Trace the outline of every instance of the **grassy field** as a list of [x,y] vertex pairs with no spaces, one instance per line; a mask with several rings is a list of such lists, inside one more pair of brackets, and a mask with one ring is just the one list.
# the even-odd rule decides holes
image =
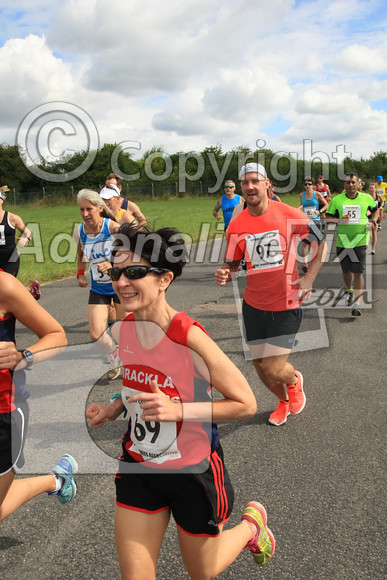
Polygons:
[[[21,216],[24,222],[33,232],[33,240],[26,249],[20,250],[21,258],[21,265],[18,277],[24,284],[30,283],[34,278],[43,283],[76,275],[76,247],[73,238],[73,229],[81,222],[78,205],[53,207],[11,206],[7,204],[4,209],[17,214]],[[216,232],[217,223],[211,214],[217,198],[196,198],[146,201],[139,204],[151,227],[173,226],[196,242],[203,227],[209,231],[208,238],[212,238]],[[291,205],[298,205],[299,199],[297,195],[285,195],[282,200]]]

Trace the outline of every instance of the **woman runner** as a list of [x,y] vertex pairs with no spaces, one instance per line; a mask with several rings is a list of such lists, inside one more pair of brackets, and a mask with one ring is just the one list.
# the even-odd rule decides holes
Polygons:
[[[8,187],[5,185],[0,188],[0,268],[16,277],[20,267],[20,257],[16,248],[23,248],[32,240],[32,232],[25,225],[21,217],[15,214],[3,210],[3,203],[6,199],[6,192],[9,191]],[[29,287],[29,291],[36,300],[40,300],[41,295],[39,280],[34,280]],[[16,230],[18,230],[22,235],[16,243]]]
[[91,340],[95,342],[108,354],[108,358],[111,368],[107,375],[109,379],[115,379],[120,373],[120,363],[117,346],[111,336],[106,332],[108,320],[109,308],[112,299],[119,306],[119,300],[115,293],[109,276],[107,272],[111,265],[109,260],[113,241],[112,233],[118,228],[118,223],[114,220],[114,216],[96,191],[84,189],[78,193],[77,197],[83,222],[79,227],[75,235],[78,246],[78,264],[77,277],[79,287],[84,288],[88,285],[85,275],[86,262],[89,262],[91,282],[88,305],[88,312],[89,332]]
[[[223,460],[223,454],[215,421],[226,421],[253,416],[256,410],[256,399],[243,375],[208,335],[204,329],[184,312],[177,312],[167,303],[165,294],[171,282],[181,274],[186,258],[184,241],[175,229],[165,227],[155,232],[135,230],[129,223],[120,227],[113,249],[114,266],[109,273],[124,310],[129,314],[122,323],[118,323],[120,356],[124,367],[122,393],[114,396],[109,404],[92,403],[85,412],[91,427],[101,427],[105,421],[114,421],[123,411],[127,411],[129,419],[128,430],[123,439],[123,452],[116,480],[115,536],[122,579],[150,580],[155,578],[159,551],[171,514],[175,519],[181,552],[190,578],[212,579],[229,566],[246,546],[250,549],[257,564],[263,566],[271,557],[275,548],[275,540],[266,523],[266,509],[255,501],[246,506],[239,525],[223,532],[223,525],[230,518],[233,502],[233,490]],[[211,387],[221,395],[213,402],[210,397]]]
[[[36,303],[28,291],[15,277],[10,274],[0,270],[0,443],[0,521],[4,520],[26,502],[44,492],[57,495],[60,503],[66,503],[72,500],[76,493],[76,485],[73,477],[77,470],[76,460],[66,454],[53,469],[52,474],[15,480],[15,474],[24,464],[23,450],[28,422],[28,406],[27,399],[29,395],[24,382],[25,373],[21,369],[51,357],[55,354],[55,349],[63,348],[66,344],[66,338],[63,329],[55,319]],[[15,329],[16,319],[37,335],[38,340],[24,351],[17,350],[15,343]]]

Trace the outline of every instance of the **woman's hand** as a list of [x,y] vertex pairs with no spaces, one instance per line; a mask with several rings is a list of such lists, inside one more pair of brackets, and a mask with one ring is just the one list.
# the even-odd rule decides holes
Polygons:
[[98,265],[97,267],[98,271],[104,275],[106,275],[108,271],[112,266],[112,265],[110,262],[106,261],[104,262],[98,263]]
[[87,287],[88,283],[86,278],[84,274],[80,274],[77,278],[79,287],[84,288],[82,287]]
[[20,352],[16,348],[15,343],[8,341],[0,341],[0,369],[7,369],[14,370],[18,363],[24,358]]
[[92,403],[87,409],[85,415],[87,419],[89,419],[89,427],[100,428],[105,422],[109,421],[113,421],[122,413],[123,409],[122,402],[118,398],[118,405],[116,400],[110,404],[104,405],[106,404]]
[[26,247],[30,240],[28,237],[23,236],[18,238],[16,239],[18,239],[17,246],[17,247],[21,248]]
[[140,402],[140,407],[143,411],[141,418],[144,421],[170,421],[175,422],[183,420],[182,411],[182,404],[172,402],[169,397],[158,388],[156,380],[151,380],[151,388],[152,392],[148,393],[140,393],[127,399],[129,403]]

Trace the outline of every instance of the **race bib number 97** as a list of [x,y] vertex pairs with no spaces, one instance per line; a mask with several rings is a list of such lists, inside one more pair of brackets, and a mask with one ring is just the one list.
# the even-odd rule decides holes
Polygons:
[[281,246],[280,236],[278,230],[277,230],[256,234],[251,234],[245,237],[246,247],[246,251],[253,269],[260,270],[271,268],[284,267],[284,258]]

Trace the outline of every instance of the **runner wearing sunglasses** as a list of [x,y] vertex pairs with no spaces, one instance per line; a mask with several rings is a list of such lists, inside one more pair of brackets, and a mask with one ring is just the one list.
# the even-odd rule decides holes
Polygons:
[[[92,403],[85,412],[91,427],[101,427],[105,421],[113,421],[126,409],[129,419],[128,430],[123,439],[123,453],[116,479],[117,498],[115,520],[116,543],[122,578],[155,578],[159,550],[172,513],[175,519],[183,559],[191,578],[214,578],[229,566],[246,546],[250,549],[257,564],[264,565],[274,553],[275,539],[267,527],[265,508],[256,502],[250,502],[243,513],[241,524],[223,532],[223,525],[230,518],[233,502],[233,491],[223,460],[223,454],[215,421],[226,421],[252,416],[256,410],[255,398],[243,375],[211,339],[201,325],[183,312],[178,312],[166,302],[166,292],[173,280],[181,275],[186,259],[184,241],[175,229],[165,227],[155,232],[135,230],[130,224],[123,224],[118,231],[113,251],[114,265],[109,271],[117,294],[125,311],[129,314],[122,323],[118,323],[120,354],[124,367],[122,393],[115,396],[108,405]],[[210,390],[215,388],[222,396],[211,401]]]
[[[325,212],[328,206],[328,204],[322,194],[318,192],[314,189],[314,179],[311,177],[306,177],[304,182],[305,190],[300,193],[300,200],[301,202],[298,208],[302,210],[314,223],[322,232],[322,226],[321,213]],[[299,246],[303,261],[302,272],[306,273],[308,270],[308,259],[310,247],[303,243]]]
[[114,216],[98,193],[91,190],[83,189],[78,193],[77,197],[83,222],[75,233],[75,238],[77,242],[78,262],[77,278],[79,287],[84,288],[89,285],[85,276],[86,263],[89,262],[91,282],[88,305],[89,332],[91,340],[96,342],[108,355],[110,369],[107,375],[110,380],[117,378],[120,372],[120,363],[118,349],[112,337],[106,332],[108,320],[109,308],[112,299],[116,303],[119,311],[119,300],[115,293],[109,276],[107,272],[111,265],[110,261],[113,238],[112,234],[118,227],[118,223],[114,220]]
[[241,196],[235,193],[235,183],[231,180],[226,180],[224,187],[224,194],[218,200],[213,210],[213,215],[217,221],[222,221],[222,216],[218,214],[219,210],[222,209],[224,222],[224,230],[226,231],[230,221],[233,214],[234,209],[241,204],[242,204],[243,200]]

